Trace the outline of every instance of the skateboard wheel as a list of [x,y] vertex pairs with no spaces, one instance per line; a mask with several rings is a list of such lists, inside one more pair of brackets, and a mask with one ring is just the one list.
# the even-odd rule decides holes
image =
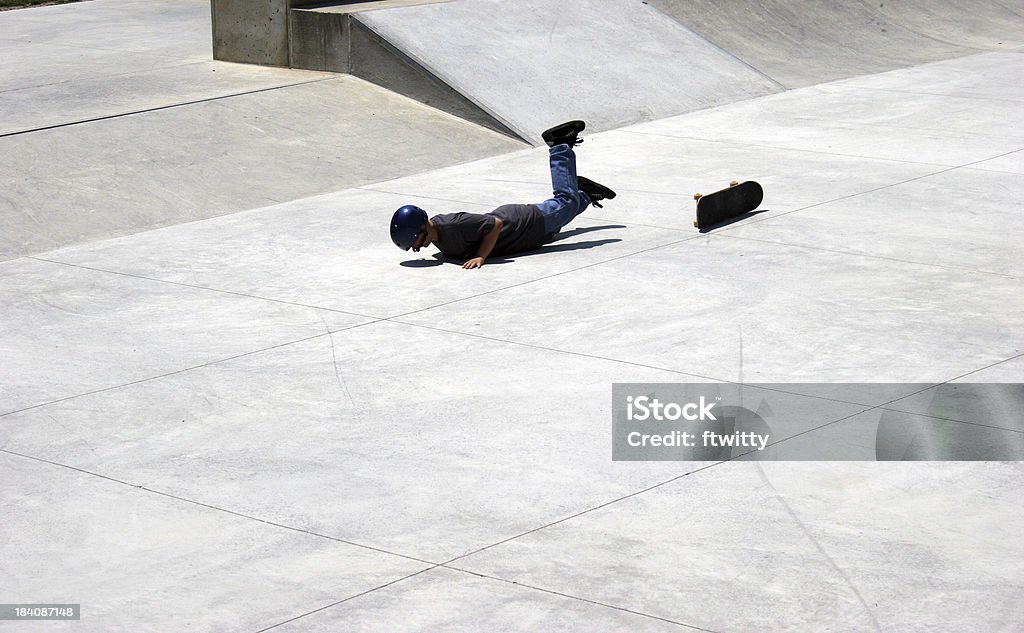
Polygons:
[[732,187],[738,186],[739,182],[737,181],[731,181],[729,186]]
[[699,200],[702,196],[703,195],[699,193],[695,193],[693,197],[695,201],[696,200]]
[[693,225],[695,228],[699,228],[699,225],[697,220],[694,220],[693,223]]

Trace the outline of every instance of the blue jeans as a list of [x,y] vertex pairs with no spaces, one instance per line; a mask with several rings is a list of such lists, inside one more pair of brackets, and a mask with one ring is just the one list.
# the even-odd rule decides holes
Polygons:
[[553,191],[553,197],[536,205],[539,209],[544,219],[545,240],[550,241],[559,231],[587,208],[591,202],[587,194],[579,190],[577,181],[575,156],[571,147],[565,143],[549,148],[551,178]]

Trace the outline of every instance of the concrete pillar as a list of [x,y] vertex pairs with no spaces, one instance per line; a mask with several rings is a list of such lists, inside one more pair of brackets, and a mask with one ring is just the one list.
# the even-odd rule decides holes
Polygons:
[[289,66],[289,36],[288,13],[294,0],[211,0],[213,35],[213,57],[218,60],[276,66]]

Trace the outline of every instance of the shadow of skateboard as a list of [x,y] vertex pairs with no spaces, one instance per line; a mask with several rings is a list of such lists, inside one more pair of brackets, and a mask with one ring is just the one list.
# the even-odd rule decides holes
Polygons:
[[740,183],[734,182],[727,188],[706,195],[698,194],[694,195],[697,205],[694,226],[699,229],[704,229],[721,223],[728,219],[754,211],[761,203],[763,199],[763,190],[760,184],[754,181],[747,181]]

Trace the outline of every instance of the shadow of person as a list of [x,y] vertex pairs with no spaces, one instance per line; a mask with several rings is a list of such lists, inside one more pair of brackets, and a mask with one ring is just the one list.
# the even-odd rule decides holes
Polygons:
[[[486,261],[486,266],[512,263],[518,258],[548,253],[590,249],[601,246],[622,241],[621,239],[614,238],[566,243],[559,243],[566,239],[599,230],[627,228],[625,225],[602,225],[590,227],[582,227],[559,233],[552,241],[533,251],[505,255],[491,256]],[[437,251],[429,258],[422,258],[400,262],[401,266],[409,268],[423,268],[439,266],[445,263],[453,263],[461,266],[464,260],[453,258],[447,258]]]
[[620,239],[604,239],[569,243],[563,244],[548,244],[543,246],[539,249],[532,251],[519,253],[509,256],[500,256],[487,259],[487,265],[495,264],[512,263],[518,258],[529,257],[557,252],[562,252],[578,250],[583,250],[623,241]]
[[599,225],[601,226],[581,227],[558,233],[548,244],[552,244],[568,238],[599,230],[618,229],[626,228],[626,225]]
[[[626,225],[602,225],[590,227],[582,227],[559,233],[549,242],[536,250],[514,254],[514,258],[533,256],[550,253],[589,249],[623,241],[617,238],[562,243],[564,240],[595,231],[626,228]],[[498,258],[488,259],[488,263],[508,263],[515,260],[508,256],[499,256]]]
[[559,252],[591,249],[609,244],[621,242],[623,240],[616,238],[608,238],[600,240],[594,240],[566,243],[553,243],[543,246],[539,249],[528,254],[533,255],[554,252]]

